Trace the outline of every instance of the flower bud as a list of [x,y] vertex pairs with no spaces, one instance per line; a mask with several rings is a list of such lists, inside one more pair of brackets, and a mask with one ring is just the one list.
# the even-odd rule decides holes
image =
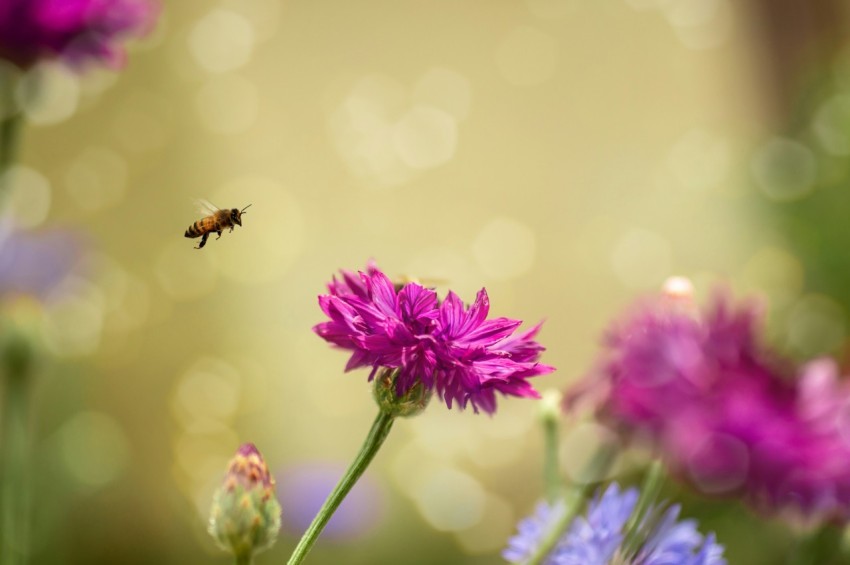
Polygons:
[[374,397],[382,412],[393,417],[409,417],[420,414],[427,405],[432,395],[432,391],[424,386],[421,380],[400,396],[397,390],[396,382],[398,373],[398,369],[385,368],[379,372],[375,378]]
[[542,395],[538,410],[538,415],[544,423],[555,422],[559,420],[562,411],[561,407],[563,400],[563,394],[559,391],[555,389],[548,389]]
[[222,485],[215,493],[212,506],[208,531],[215,539],[219,546],[239,557],[247,558],[273,545],[276,540],[281,524],[281,509],[275,493],[275,483],[261,454],[253,444],[247,443],[240,447],[228,466],[228,470]]

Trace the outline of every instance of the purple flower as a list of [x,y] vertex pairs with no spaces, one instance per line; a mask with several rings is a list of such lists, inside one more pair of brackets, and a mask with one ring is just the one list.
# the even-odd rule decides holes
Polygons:
[[158,12],[158,4],[153,0],[0,0],[0,58],[5,58],[21,68],[27,68],[39,60],[47,58],[60,58],[72,66],[79,67],[91,62],[101,63],[111,67],[121,67],[126,56],[120,43],[127,38],[141,36],[151,28]]
[[534,340],[540,325],[518,335],[513,334],[522,322],[505,318],[488,320],[489,300],[483,289],[479,292],[475,302],[467,308],[452,291],[441,304],[435,292],[414,282],[396,285],[373,264],[357,275],[344,271],[328,285],[329,293],[319,297],[320,306],[330,320],[319,324],[313,329],[319,336],[338,347],[352,351],[345,370],[371,366],[370,381],[381,367],[398,369],[397,392],[400,396],[420,381],[428,390],[435,390],[450,409],[454,403],[463,408],[470,404],[476,412],[480,409],[492,414],[496,408],[496,394],[537,398],[538,394],[528,382],[529,378],[551,372],[554,368],[536,362],[543,348]]
[[[278,498],[282,507],[286,510],[283,516],[283,528],[291,533],[299,535],[306,530],[326,499],[327,495],[334,487],[345,470],[345,466],[341,464],[314,461],[297,464],[289,467],[278,474]],[[344,540],[364,537],[380,523],[384,510],[384,500],[379,489],[366,475],[357,482],[330,519],[322,533],[322,540]]]
[[[651,527],[634,555],[626,555],[623,547],[626,523],[634,510],[639,497],[636,489],[621,490],[615,482],[602,493],[598,493],[589,504],[586,517],[576,517],[542,562],[545,565],[607,565],[613,562],[634,565],[726,565],[722,556],[723,547],[717,544],[713,534],[703,537],[697,530],[696,522],[692,520],[678,521],[680,506],[672,506],[665,511],[658,522]],[[517,535],[512,538],[502,555],[510,563],[523,563],[535,553],[544,539],[563,517],[563,503],[552,506],[540,503],[534,516],[520,522]]]
[[64,280],[78,263],[83,249],[82,243],[76,235],[65,230],[49,229],[30,231],[18,230],[12,227],[10,222],[0,222],[0,297],[18,294],[28,294],[43,299]]
[[844,415],[850,402],[850,390],[829,369],[825,378],[822,366],[809,367],[807,376],[795,383],[795,368],[758,342],[759,311],[751,304],[736,305],[719,293],[701,317],[664,298],[641,306],[608,334],[603,361],[580,388],[579,396],[597,396],[599,414],[628,435],[650,440],[674,472],[707,494],[742,495],[759,508],[767,510],[793,510],[811,518],[850,518],[850,421]]

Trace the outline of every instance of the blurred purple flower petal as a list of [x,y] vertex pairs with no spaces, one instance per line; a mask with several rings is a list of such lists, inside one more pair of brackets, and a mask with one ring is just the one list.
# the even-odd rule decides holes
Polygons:
[[[345,466],[332,463],[312,462],[292,466],[278,474],[278,498],[283,509],[283,528],[294,535],[300,535],[305,531],[328,496],[345,472]],[[363,476],[354,486],[333,515],[322,533],[322,540],[344,540],[357,538],[367,534],[377,526],[384,514],[384,502],[380,492],[368,476]]]
[[719,293],[701,317],[664,298],[644,305],[626,317],[606,338],[606,349],[598,369],[572,394],[584,397],[597,396],[599,414],[630,436],[648,438],[661,452],[673,471],[707,494],[743,495],[759,508],[770,510],[792,510],[812,519],[850,517],[850,411],[850,385],[838,381],[837,368],[825,362],[810,364],[799,381],[794,382],[795,367],[759,343],[760,311],[752,304],[734,305],[728,297]]
[[43,299],[66,278],[79,261],[84,247],[83,242],[76,232],[57,228],[26,231],[14,229],[10,222],[0,222],[0,296],[15,294],[27,294]]
[[[635,507],[639,497],[637,489],[632,488],[621,491],[617,483],[611,483],[604,492],[600,491],[589,504],[586,515],[575,518],[549,554],[541,561],[545,565],[607,565],[613,562],[631,565],[725,565],[722,546],[718,545],[713,534],[704,537],[698,532],[695,520],[678,521],[680,506],[673,506],[667,509],[642,542],[635,556],[624,559],[621,549],[625,536],[625,526]],[[510,563],[524,563],[536,552],[544,539],[563,517],[564,503],[557,503],[553,506],[540,502],[534,515],[519,522],[517,535],[511,538],[502,555]]]
[[125,56],[121,42],[128,38],[142,36],[152,28],[158,14],[159,6],[154,0],[0,0],[0,58],[5,58],[21,68],[26,68],[43,58],[59,58],[74,67],[81,67],[93,61],[115,68],[123,64]]

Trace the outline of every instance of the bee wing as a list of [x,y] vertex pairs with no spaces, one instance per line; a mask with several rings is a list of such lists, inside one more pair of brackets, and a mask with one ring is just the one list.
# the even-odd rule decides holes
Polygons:
[[208,201],[204,199],[195,199],[195,205],[197,212],[205,216],[215,214],[220,209]]

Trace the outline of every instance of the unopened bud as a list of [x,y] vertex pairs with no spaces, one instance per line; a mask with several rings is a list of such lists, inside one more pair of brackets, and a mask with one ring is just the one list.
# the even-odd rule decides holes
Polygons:
[[694,290],[693,283],[687,277],[679,276],[672,276],[665,280],[662,287],[662,293],[668,298],[685,301],[689,301],[693,300]]
[[410,417],[421,413],[426,407],[432,395],[432,391],[426,388],[420,380],[404,393],[398,396],[396,380],[399,370],[387,368],[380,371],[375,378],[374,397],[382,412],[393,417]]
[[226,476],[221,487],[215,492],[210,517],[209,532],[221,547],[239,557],[247,558],[273,545],[276,540],[281,524],[281,509],[275,493],[275,483],[261,454],[253,444],[247,443],[241,446],[229,464]]
[[563,394],[558,390],[554,389],[550,389],[543,392],[539,405],[539,417],[545,422],[556,422],[559,420],[562,410]]

